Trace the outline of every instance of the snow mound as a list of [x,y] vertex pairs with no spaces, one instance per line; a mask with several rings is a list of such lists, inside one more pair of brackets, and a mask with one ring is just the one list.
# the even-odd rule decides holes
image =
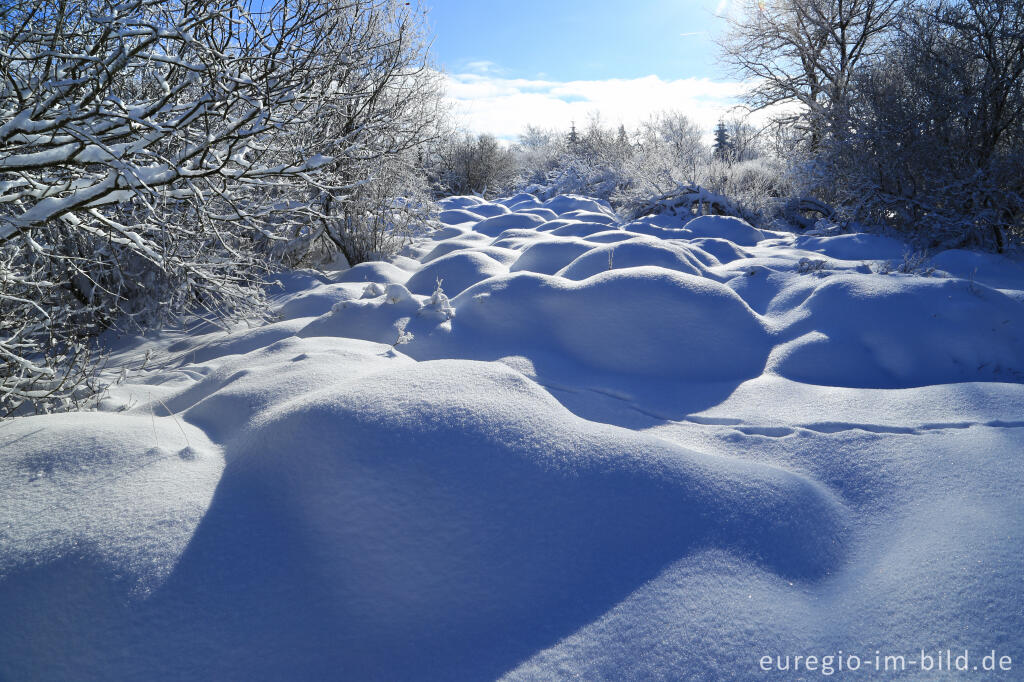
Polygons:
[[960,280],[950,280],[847,274],[830,276],[815,288],[795,312],[803,318],[788,329],[788,334],[800,335],[778,348],[770,368],[782,376],[799,381],[838,386],[893,388],[968,381],[1024,381],[1024,305],[995,290]]
[[607,232],[608,228],[608,224],[604,223],[590,222],[577,222],[573,222],[550,230],[550,233],[557,236],[570,237],[587,237],[594,234]]
[[485,218],[491,218],[506,215],[511,211],[505,206],[498,203],[482,203],[475,206],[471,207],[471,211]]
[[443,198],[438,203],[444,209],[473,209],[488,202],[479,197],[468,195],[461,195]]
[[612,214],[585,210],[574,210],[561,214],[561,217],[581,221],[602,224],[609,226],[617,225],[620,221]]
[[486,219],[476,224],[473,229],[477,232],[486,236],[495,237],[507,230],[514,229],[531,229],[545,222],[543,218],[529,213],[508,213]]
[[409,273],[389,263],[377,262],[368,262],[359,264],[336,275],[332,281],[354,283],[373,282],[385,284],[403,282],[409,277]]
[[528,271],[541,274],[554,274],[581,255],[593,249],[594,245],[586,241],[578,239],[559,239],[541,241],[530,245],[524,248],[518,258],[510,267],[510,271]]
[[519,193],[509,198],[499,201],[514,211],[524,208],[541,207],[541,201],[534,195],[526,193]]
[[318,316],[328,312],[338,301],[351,300],[354,296],[351,291],[334,286],[314,288],[313,292],[328,292],[320,296],[312,295],[293,298],[287,303],[277,309],[278,315],[285,319],[280,322],[228,333],[215,333],[208,336],[203,343],[195,345],[183,344],[173,349],[177,351],[185,351],[185,356],[193,363],[204,363],[227,356],[244,354],[264,347],[280,340],[291,337],[308,322],[310,317]]
[[796,238],[794,244],[797,248],[820,253],[830,258],[845,260],[898,260],[910,250],[907,245],[897,240],[879,235],[857,233],[837,235],[828,237],[816,236],[800,236]]
[[523,208],[519,206],[515,206],[513,209],[514,212],[519,213],[530,214],[538,216],[547,221],[558,219],[558,215],[552,210],[540,206]]
[[559,218],[557,219],[547,221],[540,226],[536,228],[538,232],[545,232],[552,231],[559,228],[575,224],[576,220]]
[[448,225],[457,225],[467,223],[473,223],[478,222],[483,218],[482,214],[475,213],[465,209],[448,209],[441,212],[438,217],[441,223]]
[[580,280],[608,270],[647,266],[654,266],[699,276],[704,274],[703,264],[686,247],[667,242],[655,241],[648,238],[641,238],[594,248],[581,255],[557,274],[570,280]]
[[606,201],[575,195],[559,195],[543,202],[543,206],[553,211],[559,215],[568,214],[575,211],[580,211],[603,214],[609,216],[615,215]]
[[[155,406],[140,414],[127,415],[87,413],[43,416],[6,425],[0,435],[0,480],[4,481],[4,523],[0,535],[0,582],[6,590],[18,588],[5,579],[36,563],[50,579],[61,577],[53,563],[73,557],[75,562],[98,565],[100,571],[116,577],[127,594],[145,594],[168,576],[204,514],[220,480],[224,464],[220,450],[202,431],[169,414],[163,405],[155,401]],[[26,624],[13,619],[13,610],[2,608],[9,625],[23,628]],[[47,603],[57,595],[36,595]],[[0,595],[0,607],[8,600]]]
[[461,293],[453,301],[459,313],[451,339],[430,349],[438,354],[460,344],[475,355],[480,347],[531,358],[543,349],[603,371],[694,380],[723,380],[760,375],[770,347],[764,324],[734,292],[717,282],[660,268],[649,267],[610,271],[576,282],[559,277],[520,273],[488,280]]
[[485,255],[491,258],[505,266],[509,266],[517,260],[521,254],[518,250],[499,246],[488,245],[475,247],[473,250],[477,253]]
[[[410,665],[403,656],[384,656],[384,645],[422,657],[451,641],[522,641],[541,623],[564,625],[578,620],[577,595],[594,590],[616,592],[656,572],[666,559],[711,543],[745,554],[786,576],[815,576],[832,567],[841,555],[844,510],[826,490],[802,477],[770,467],[723,461],[628,431],[595,425],[573,417],[544,391],[514,371],[489,364],[441,360],[343,382],[289,402],[260,417],[227,454],[228,466],[219,492],[225,503],[210,510],[214,532],[196,539],[200,545],[235,547],[234,564],[249,565],[258,549],[232,541],[230,533],[247,510],[243,502],[255,496],[297,526],[279,531],[282,536],[332,538],[316,558],[322,574],[346,577],[329,592],[346,615],[343,655],[358,670],[383,665]],[[320,590],[297,603],[275,599],[281,607],[329,618],[333,604],[321,604]],[[502,626],[494,630],[493,614],[501,614]]]
[[952,276],[985,284],[993,288],[1010,289],[1017,291],[1024,290],[1024,265],[995,254],[955,249],[941,252],[924,262],[925,267],[933,267]]
[[486,236],[473,234],[442,240],[425,254],[420,257],[420,263],[426,263],[449,254],[456,251],[477,248],[482,244],[490,241]]
[[740,248],[733,242],[722,238],[713,237],[709,238],[701,238],[689,240],[689,244],[712,256],[720,263],[724,264],[749,257],[749,255]]
[[508,269],[490,256],[475,251],[460,251],[433,260],[406,281],[407,288],[414,293],[426,295],[434,291],[437,281],[442,280],[445,291],[452,295],[459,293],[470,286],[490,277],[507,274]]
[[753,246],[766,237],[763,233],[739,218],[728,216],[714,216],[708,215],[695,218],[685,223],[684,228],[694,237],[707,237],[724,239],[740,246]]
[[613,243],[645,236],[635,233],[628,232],[620,229],[611,229],[591,234],[586,237],[587,241],[598,243]]

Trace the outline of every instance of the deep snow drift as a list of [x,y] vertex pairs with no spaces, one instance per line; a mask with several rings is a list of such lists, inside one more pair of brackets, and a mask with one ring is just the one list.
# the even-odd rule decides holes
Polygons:
[[544,202],[523,194],[492,204],[470,196],[446,199],[442,227],[393,260],[330,273],[289,272],[276,302],[281,321],[248,329],[138,340],[114,355],[133,370],[91,412],[14,419],[0,425],[0,679],[532,679],[757,678],[761,656],[900,655],[969,648],[974,665],[992,650],[1024,667],[1024,267],[1008,258],[960,251],[940,252],[918,275],[897,272],[905,245],[868,234],[802,235],[759,231],[737,219],[650,217],[624,225],[599,201],[566,195]]

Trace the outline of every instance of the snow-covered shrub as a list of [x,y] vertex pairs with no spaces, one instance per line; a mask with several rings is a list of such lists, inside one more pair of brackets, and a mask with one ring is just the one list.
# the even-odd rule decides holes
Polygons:
[[544,199],[563,194],[577,194],[610,201],[629,187],[633,181],[627,166],[637,149],[623,126],[616,129],[604,127],[598,115],[594,115],[581,134],[574,126],[568,134],[528,127],[518,144],[512,148],[519,165],[519,190],[533,193]]
[[518,176],[517,181],[519,188],[543,188],[547,186],[561,164],[566,145],[565,134],[558,131],[527,125],[517,142],[511,149],[516,160]]
[[604,199],[628,217],[647,210],[664,210],[666,200],[679,210],[684,202],[689,214],[720,213],[740,216],[752,223],[764,223],[782,216],[795,187],[786,162],[766,155],[765,144],[752,126],[737,117],[724,124],[731,140],[729,154],[716,156],[704,140],[704,132],[682,113],[668,111],[652,115],[636,131],[602,126],[599,116],[594,115],[586,128],[578,133],[574,127],[568,134],[528,127],[512,150],[520,166],[519,190],[533,193],[544,199],[560,194],[580,194]]
[[277,138],[282,149],[312,149],[331,158],[303,185],[286,194],[291,204],[300,206],[301,219],[292,222],[286,243],[277,247],[287,264],[321,264],[341,253],[350,265],[393,255],[403,246],[410,235],[427,226],[435,210],[423,166],[429,147],[441,140],[445,106],[442,99],[440,75],[429,67],[428,43],[421,7],[398,0],[339,1],[340,18],[333,32],[346,38],[339,49],[344,53],[323,64],[330,91],[345,94],[338,102],[320,106],[317,117],[307,119]]
[[739,211],[728,197],[711,192],[699,186],[682,184],[671,191],[657,196],[639,198],[622,207],[621,212],[629,219],[635,219],[649,215],[659,215],[664,213],[686,217],[709,215],[720,215],[739,216]]
[[362,201],[367,213],[394,215],[391,201],[378,203],[382,161],[410,149],[428,124],[408,113],[430,114],[430,81],[414,78],[424,69],[417,10],[395,0],[201,1],[184,4],[150,0],[67,2],[15,0],[0,7],[0,76],[0,283],[0,414],[27,402],[72,398],[79,382],[58,376],[85,378],[83,343],[106,327],[142,328],[190,313],[250,314],[260,309],[259,279],[283,244],[302,246],[291,226],[335,217],[326,207]]
[[782,159],[766,156],[735,162],[712,161],[703,172],[703,183],[710,192],[728,197],[734,206],[737,214],[753,224],[762,224],[785,215],[787,204],[797,192],[790,170]]
[[578,132],[575,126],[567,133],[528,127],[512,150],[520,168],[517,189],[535,194],[544,199],[561,194],[578,194],[602,199],[617,207],[670,191],[681,183],[693,183],[711,158],[710,150],[702,139],[702,130],[679,112],[663,112],[653,116],[637,130],[629,131],[622,125],[606,127],[598,114],[593,115],[584,129]]

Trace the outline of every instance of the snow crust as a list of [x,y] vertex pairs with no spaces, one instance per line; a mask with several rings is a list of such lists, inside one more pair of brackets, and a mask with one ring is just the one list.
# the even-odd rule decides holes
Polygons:
[[440,228],[389,263],[367,263],[322,275],[300,271],[280,276],[275,322],[225,333],[206,330],[119,343],[111,359],[133,369],[90,412],[20,418],[0,424],[0,679],[744,679],[757,677],[762,655],[848,652],[912,654],[939,646],[1005,653],[1024,663],[1024,460],[1024,267],[1011,258],[960,251],[940,252],[914,274],[898,271],[905,245],[871,235],[800,236],[760,231],[735,218],[651,216],[623,226],[605,203],[584,197],[519,195],[492,203],[473,196],[446,199]]

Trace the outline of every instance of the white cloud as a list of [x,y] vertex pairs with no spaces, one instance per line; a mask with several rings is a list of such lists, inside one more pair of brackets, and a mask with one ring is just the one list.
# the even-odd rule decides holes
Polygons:
[[727,116],[745,87],[743,83],[691,78],[667,81],[653,75],[635,79],[583,80],[565,82],[497,77],[488,73],[462,73],[445,75],[448,95],[461,124],[475,133],[487,132],[505,139],[513,139],[529,124],[547,128],[567,129],[572,121],[582,127],[590,114],[598,111],[606,124],[634,127],[654,113],[666,110],[679,110],[710,132],[720,117]]

